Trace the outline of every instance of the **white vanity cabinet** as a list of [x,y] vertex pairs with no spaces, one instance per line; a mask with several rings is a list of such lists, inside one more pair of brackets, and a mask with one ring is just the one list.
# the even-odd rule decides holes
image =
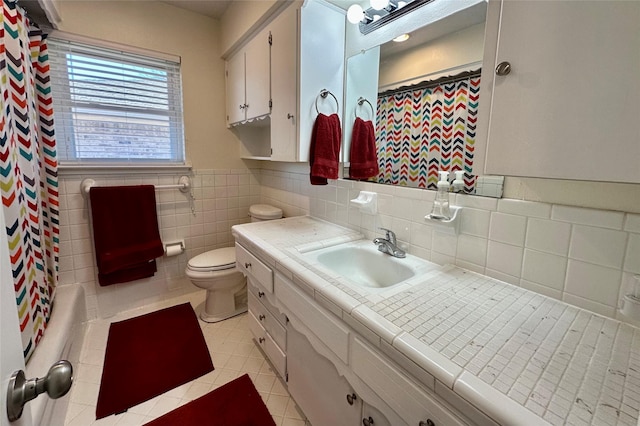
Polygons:
[[287,338],[286,327],[287,317],[274,307],[275,297],[273,293],[273,271],[269,266],[241,245],[236,243],[236,267],[247,277],[248,299],[248,318],[249,328],[256,341],[268,357],[274,367],[282,378],[286,378],[287,368],[286,352]]
[[226,64],[227,112],[227,124],[229,125],[265,116],[270,113],[270,43],[268,31],[262,31],[246,45],[243,49],[227,60]]
[[249,326],[254,337],[278,372],[286,381],[289,392],[313,425],[352,426],[458,426],[476,424],[450,404],[435,394],[433,377],[428,383],[420,383],[390,358],[387,351],[382,351],[351,327],[338,307],[329,308],[318,302],[315,291],[305,285],[299,285],[276,269],[274,260],[260,258],[246,245],[236,242],[236,265],[248,278]]
[[487,138],[485,173],[502,175],[636,183],[640,182],[640,131],[636,123],[640,114],[640,36],[640,1],[584,2],[558,1],[524,1],[490,0],[488,8],[482,79],[481,113],[488,124],[488,132],[479,132],[479,136]]

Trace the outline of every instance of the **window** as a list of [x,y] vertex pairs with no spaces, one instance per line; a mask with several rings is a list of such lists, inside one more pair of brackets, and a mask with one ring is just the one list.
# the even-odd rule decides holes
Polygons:
[[61,165],[82,164],[184,164],[184,143],[182,113],[182,99],[179,61],[175,61],[50,37],[48,41],[51,71],[53,104],[59,160]]

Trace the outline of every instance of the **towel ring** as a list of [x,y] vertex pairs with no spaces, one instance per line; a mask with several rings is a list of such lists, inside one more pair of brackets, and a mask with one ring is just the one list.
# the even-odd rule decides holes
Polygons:
[[[359,97],[357,101],[358,105],[358,106],[362,106],[364,102],[365,103],[369,105],[371,112],[371,119],[373,119],[375,115],[374,109],[370,101],[363,97]],[[356,117],[358,116],[356,110]]]
[[336,115],[339,111],[339,104],[337,99],[333,93],[326,89],[322,89],[319,94],[316,98],[315,103],[315,107],[318,114],[319,114],[318,103],[318,96],[324,99],[329,95],[335,100],[336,104]]

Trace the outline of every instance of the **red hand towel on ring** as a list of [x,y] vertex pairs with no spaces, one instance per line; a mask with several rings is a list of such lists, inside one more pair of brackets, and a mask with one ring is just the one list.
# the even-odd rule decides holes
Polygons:
[[369,120],[365,121],[358,117],[356,117],[353,127],[350,152],[350,163],[349,174],[352,179],[367,179],[376,176],[379,170],[378,166],[377,151],[373,123]]
[[338,179],[339,158],[341,138],[341,131],[340,120],[337,114],[333,114],[329,116],[320,113],[316,118],[312,132],[310,152],[310,180],[312,185],[327,185],[327,179]]

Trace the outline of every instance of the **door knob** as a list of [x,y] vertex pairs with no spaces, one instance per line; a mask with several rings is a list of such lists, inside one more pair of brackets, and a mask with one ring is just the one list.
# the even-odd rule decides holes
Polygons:
[[497,75],[500,76],[505,76],[509,74],[511,70],[511,65],[508,61],[503,61],[497,65],[496,70],[495,70]]
[[73,369],[71,363],[66,360],[62,360],[53,364],[44,378],[26,379],[23,369],[17,371],[10,377],[7,395],[7,413],[9,421],[13,422],[21,417],[24,405],[29,401],[34,399],[43,392],[46,392],[50,398],[55,399],[59,398],[67,394],[73,382]]

